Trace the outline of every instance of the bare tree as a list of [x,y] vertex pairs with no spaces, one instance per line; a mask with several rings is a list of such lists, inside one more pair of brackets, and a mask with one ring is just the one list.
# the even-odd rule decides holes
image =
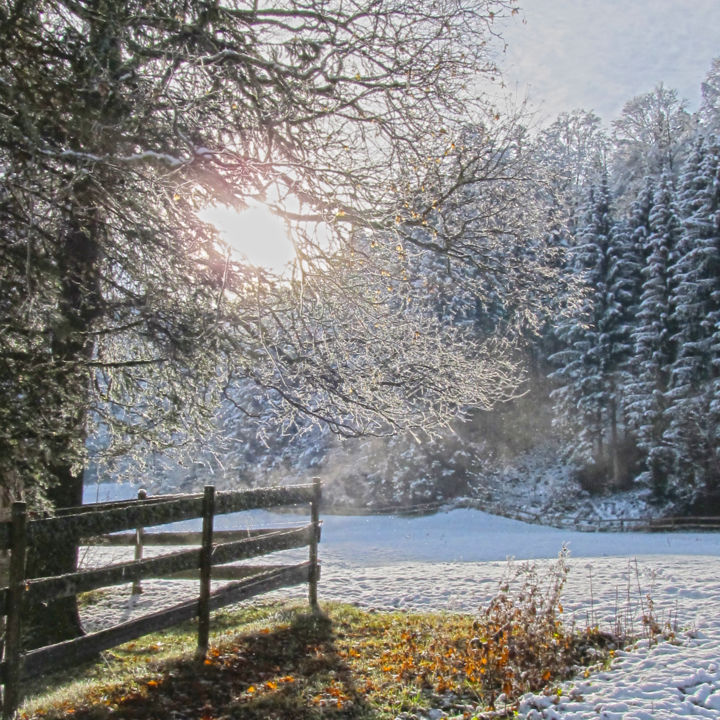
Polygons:
[[576,110],[572,112],[560,114],[554,122],[540,133],[538,147],[543,162],[548,164],[552,180],[552,199],[570,215],[574,215],[582,201],[583,193],[588,184],[598,179],[606,166],[610,142],[602,127],[601,119],[595,113],[582,110]]
[[702,97],[698,115],[700,127],[706,132],[717,132],[720,127],[720,57],[713,59],[709,70],[706,75],[705,79],[701,84],[701,93]]
[[613,138],[615,146],[613,161],[613,172],[616,194],[621,201],[619,205],[628,204],[639,192],[647,175],[659,176],[665,170],[675,173],[679,171],[678,162],[691,135],[692,119],[686,108],[687,102],[679,97],[676,90],[666,88],[661,83],[650,92],[637,96],[626,103],[620,117],[613,122]]
[[[408,259],[409,253],[441,253],[452,266],[487,268],[492,248],[518,240],[529,214],[507,210],[532,179],[522,146],[522,127],[472,93],[478,76],[495,74],[490,49],[497,17],[515,12],[513,0],[391,2],[294,0],[262,5],[241,0],[115,2],[111,0],[19,0],[0,3],[0,280],[3,311],[0,323],[0,469],[5,477],[17,477],[34,503],[48,507],[79,504],[89,435],[102,426],[107,457],[178,445],[201,432],[229,378],[249,377],[276,402],[280,420],[302,411],[348,433],[433,430],[470,403],[489,404],[512,393],[518,370],[502,339],[477,340],[432,316]],[[298,261],[290,281],[235,262],[197,212],[215,202],[243,208],[251,200],[266,202],[295,226]],[[59,542],[32,557],[31,568],[37,574],[71,569],[76,562],[73,544]],[[37,641],[64,638],[77,619],[73,603],[66,603],[54,627],[42,622]],[[484,191],[463,217],[456,199],[469,185]]]

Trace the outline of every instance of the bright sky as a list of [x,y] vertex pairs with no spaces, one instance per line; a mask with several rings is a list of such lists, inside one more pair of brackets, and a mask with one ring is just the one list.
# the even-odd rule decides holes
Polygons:
[[239,213],[227,207],[215,207],[204,210],[200,215],[202,220],[213,224],[219,231],[224,240],[239,255],[243,256],[252,264],[264,267],[282,275],[287,265],[295,256],[294,248],[282,220],[270,213],[264,206],[258,205]]
[[[581,108],[595,111],[607,124],[618,116],[624,104],[635,96],[648,92],[661,82],[688,100],[690,110],[696,110],[700,97],[700,86],[714,57],[720,56],[720,0],[521,0],[522,14],[511,19],[501,32],[509,44],[507,53],[501,60],[507,87],[521,99],[526,95],[540,111],[540,121],[552,121],[561,112]],[[254,208],[239,216],[230,210],[205,211],[204,217],[220,229],[228,243],[252,262],[279,272],[295,254],[282,223],[261,208]]]
[[516,17],[502,33],[509,44],[507,55],[502,62],[508,87],[522,97],[528,94],[534,105],[540,105],[541,117],[552,120],[561,112],[579,108],[593,110],[608,123],[618,115],[627,100],[649,91],[660,81],[689,101],[690,110],[696,109],[700,98],[700,86],[714,57],[720,56],[720,0],[521,0],[522,14],[527,22],[523,25]]

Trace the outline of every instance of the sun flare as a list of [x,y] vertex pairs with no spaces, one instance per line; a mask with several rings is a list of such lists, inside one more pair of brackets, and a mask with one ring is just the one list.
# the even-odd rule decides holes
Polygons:
[[265,206],[256,205],[239,212],[231,208],[220,206],[205,209],[200,215],[201,219],[215,226],[223,239],[235,253],[254,265],[262,267],[281,275],[295,256],[295,251],[282,220],[268,210]]

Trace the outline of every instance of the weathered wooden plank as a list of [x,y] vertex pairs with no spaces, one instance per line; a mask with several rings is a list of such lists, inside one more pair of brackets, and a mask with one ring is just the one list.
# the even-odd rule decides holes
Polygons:
[[661,523],[665,522],[669,523],[706,522],[716,523],[720,522],[720,517],[716,516],[667,516],[665,517],[655,518],[650,521],[650,523],[657,522]]
[[[143,546],[184,546],[199,545],[202,541],[202,532],[170,532],[165,531],[161,532],[143,532]],[[236,530],[214,531],[213,537],[216,542],[232,541],[250,537],[256,537],[283,530],[289,530],[293,528],[259,528]],[[135,546],[135,532],[101,536],[88,539],[87,545],[118,546]]]
[[[264,499],[277,505],[289,505],[310,502],[312,498],[312,484],[301,484],[290,486],[277,486],[266,488],[250,489],[217,493],[218,497],[223,496],[225,502],[231,506],[236,503],[240,505],[237,510],[231,510],[215,513],[220,514],[264,507],[271,507],[271,505],[257,505],[258,499]],[[99,503],[89,503],[84,505],[56,510],[56,516],[75,515],[136,505],[138,499],[132,498],[125,500],[110,501]],[[149,504],[177,499],[201,499],[204,494],[200,493],[183,494],[178,493],[153,496],[149,496],[143,499],[144,504]],[[279,500],[276,491],[280,493]]]
[[195,655],[197,659],[204,659],[208,649],[210,626],[210,614],[209,600],[211,589],[211,573],[213,562],[213,532],[215,488],[211,486],[205,486],[203,509],[202,543],[200,555],[200,566],[199,570],[200,590],[198,604],[198,641]]
[[26,504],[22,502],[14,502],[12,506],[12,525],[11,530],[12,552],[9,571],[9,585],[6,597],[7,607],[7,619],[5,631],[5,646],[4,651],[6,672],[4,678],[3,709],[3,719],[8,720],[13,717],[20,700],[20,682],[22,666],[22,659],[20,654],[21,644],[22,613],[26,547]]
[[161,576],[175,572],[199,567],[201,551],[197,548],[171,553],[153,558],[147,558],[140,561],[130,561],[101,568],[81,571],[64,575],[30,580],[26,584],[26,596],[36,602],[40,602],[74,595],[98,588],[128,583],[142,579]]
[[[60,576],[30,580],[26,584],[26,598],[39,602],[70,596],[102,587],[127,583],[153,577],[163,577],[180,571],[198,568],[200,564],[200,549],[193,549],[166,554],[158,557],[116,564],[108,567],[81,571]],[[234,542],[216,545],[212,554],[213,564],[224,564],[243,559],[247,559],[279,551],[308,545],[312,536],[313,524],[299,528],[275,530],[258,537],[245,538]],[[5,611],[6,588],[0,591],[1,612]]]
[[[103,630],[27,653],[23,659],[22,673],[24,677],[34,677],[63,665],[71,665],[92,658],[100,652],[150,633],[167,628],[197,616],[198,600],[193,599],[164,610]],[[209,603],[211,611],[279,588],[307,582],[309,574],[309,562],[266,573],[261,576],[227,586],[211,594]],[[3,662],[0,666],[0,681],[4,682],[8,670]]]
[[[142,527],[147,527],[200,517],[202,513],[202,496],[188,496],[177,499],[158,501],[138,501],[98,512],[83,512],[28,522],[28,539],[31,543],[38,538],[58,537],[63,535],[78,539]],[[253,509],[310,502],[313,495],[313,484],[265,488],[219,493],[216,498],[216,515]]]
[[[143,559],[143,552],[144,548],[142,540],[144,532],[144,528],[140,526],[135,529],[134,558],[136,562]],[[140,580],[135,580],[132,585],[131,592],[132,595],[137,595],[142,593],[142,589]],[[143,489],[139,489],[137,496],[137,500],[141,501],[147,499],[147,492]]]
[[311,568],[310,572],[308,597],[310,606],[313,613],[317,613],[319,609],[318,602],[318,543],[320,539],[320,529],[319,510],[321,498],[321,485],[320,481],[317,477],[313,482],[313,498],[311,504],[311,522],[314,531],[311,537],[309,547],[309,560]]
[[[99,631],[77,638],[26,653],[23,664],[23,676],[27,678],[39,675],[65,665],[72,665],[94,657],[100,652],[150,633],[159,631],[188,620],[197,616],[197,597],[165,610],[160,611]],[[4,662],[0,667],[4,675]]]
[[94,513],[87,513],[49,518],[28,522],[28,534],[31,542],[37,538],[48,538],[67,536],[78,539],[120,531],[134,529],[139,526],[146,527],[200,517],[202,513],[202,498],[191,497],[148,504],[144,501],[135,501],[134,505],[121,507]]
[[[217,566],[213,566],[212,575],[213,581],[226,580],[238,580],[247,578],[276,569],[292,567],[289,565],[221,565]],[[186,570],[166,576],[164,579],[182,579],[195,580],[199,579],[199,570]]]
[[700,523],[689,523],[654,523],[648,526],[646,529],[652,532],[683,531],[701,531],[705,532],[710,531],[715,531],[720,529],[720,524],[717,525],[704,522]]
[[265,535],[257,538],[248,538],[234,542],[218,544],[213,548],[213,564],[226,564],[234,561],[252,558],[278,551],[308,546],[315,531],[314,525],[310,524],[303,527],[290,530],[283,530]]
[[216,496],[216,514],[218,515],[254,509],[275,507],[283,505],[304,504],[309,503],[313,497],[313,484],[303,484],[299,485],[261,488],[239,491],[219,492]]
[[256,579],[252,578],[228,585],[215,591],[211,596],[210,601],[211,610],[215,610],[250,598],[259,594],[263,594],[282,587],[288,587],[308,582],[310,575],[310,562],[287,567],[280,570],[272,571],[262,575]]
[[[56,509],[54,516],[74,515],[119,508],[129,506],[134,506],[138,504],[139,497],[122,500],[108,501],[97,503],[88,503],[83,505],[61,508]],[[141,499],[143,503],[148,505],[175,499],[195,499],[203,497],[201,493],[176,493],[174,494],[165,494],[153,496],[147,496]]]
[[[57,509],[55,517],[31,520],[30,523],[37,528],[36,533],[42,532],[42,527],[45,522],[61,517],[83,515],[111,510],[119,510],[126,508],[138,507],[138,499],[121,500],[102,503],[92,503],[80,506]],[[179,499],[202,499],[202,494],[187,495],[175,494],[171,495],[156,496],[142,501],[144,507]],[[0,525],[0,549],[10,549],[10,521],[2,521]],[[105,532],[113,532],[109,530]]]

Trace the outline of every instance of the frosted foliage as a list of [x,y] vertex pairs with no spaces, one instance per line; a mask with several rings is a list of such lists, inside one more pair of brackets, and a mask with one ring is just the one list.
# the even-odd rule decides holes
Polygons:
[[711,67],[704,81],[701,86],[702,99],[699,114],[700,121],[704,129],[715,133],[720,132],[720,58],[715,58],[712,62]]
[[580,314],[559,326],[557,332],[562,348],[550,358],[558,368],[550,377],[558,383],[552,394],[558,413],[558,422],[567,424],[571,430],[574,456],[600,467],[616,468],[610,473],[617,473],[620,438],[621,399],[620,390],[625,362],[630,352],[628,317],[633,299],[631,277],[636,268],[625,228],[611,217],[607,184],[591,189],[585,213],[585,220],[578,230],[578,244],[574,250],[575,271],[582,274],[587,287]]
[[676,91],[659,84],[651,92],[638,96],[627,102],[620,117],[613,122],[613,139],[615,146],[613,157],[613,185],[620,207],[632,201],[640,189],[644,178],[649,174],[659,174],[665,169],[677,171],[686,144],[691,134],[692,124],[691,117],[686,108],[686,102],[678,96]]
[[670,422],[665,438],[676,454],[683,492],[692,493],[694,489],[712,490],[718,486],[717,460],[718,454],[717,377],[717,365],[720,347],[718,336],[720,314],[720,226],[718,222],[720,203],[720,149],[715,138],[710,137],[690,160],[690,167],[698,174],[685,176],[682,199],[685,216],[683,220],[684,234],[680,254],[673,268],[676,283],[672,295],[676,332],[673,339],[678,349],[670,370],[669,411]]
[[667,426],[667,393],[669,382],[669,366],[672,359],[672,342],[673,328],[670,299],[673,285],[671,271],[680,234],[680,220],[674,201],[674,190],[672,180],[668,175],[664,175],[654,196],[649,215],[649,234],[643,243],[647,261],[642,270],[642,294],[632,334],[634,346],[629,383],[626,391],[629,422],[636,434],[638,445],[648,453],[648,479],[657,494],[662,495],[666,490],[668,466],[660,460],[667,454],[662,437]]
[[[91,13],[75,2],[44,0],[20,11],[21,3],[0,8],[0,104],[11,109],[0,117],[0,217],[7,241],[0,250],[2,297],[0,408],[3,474],[42,488],[52,477],[76,481],[89,452],[129,475],[164,448],[183,448],[191,458],[210,431],[225,388],[255,387],[252,401],[234,397],[239,406],[265,397],[262,416],[287,433],[310,418],[344,434],[438,431],[470,405],[488,406],[513,394],[519,377],[513,326],[530,323],[547,273],[529,271],[534,251],[519,259],[526,237],[535,235],[536,205],[521,200],[537,195],[523,120],[474,92],[476,78],[496,76],[492,55],[497,19],[517,12],[512,0],[429,2],[283,2],[259,6],[236,0],[205,4],[153,0],[142,5],[100,1]],[[198,212],[212,204],[244,208],[263,201],[292,227],[297,260],[289,279],[236,261]],[[465,295],[486,308],[505,308],[520,320],[505,320],[498,336],[474,336],[429,306],[418,275],[425,254],[440,254],[450,262],[449,277],[462,279]]]
[[547,128],[543,130],[538,139],[538,148],[539,162],[547,166],[550,172],[551,182],[550,186],[553,198],[571,222],[582,201],[584,192],[589,184],[598,180],[607,161],[610,140],[602,127],[601,119],[593,113],[583,110],[577,110],[570,113],[563,113]]

